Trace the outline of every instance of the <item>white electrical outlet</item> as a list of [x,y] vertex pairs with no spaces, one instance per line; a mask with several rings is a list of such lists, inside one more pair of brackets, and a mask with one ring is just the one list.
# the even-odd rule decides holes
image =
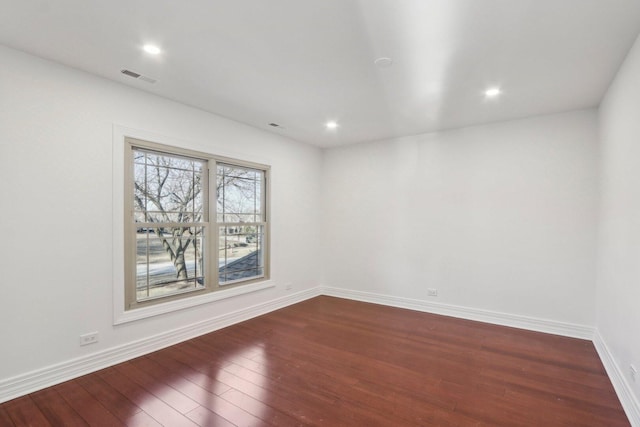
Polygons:
[[91,344],[96,343],[99,341],[98,332],[91,332],[93,333],[88,333],[80,336],[80,346],[83,346]]
[[285,288],[287,291],[292,290],[293,286],[291,282],[287,283],[287,285],[286,283]]
[[428,293],[428,296],[434,296],[434,297],[438,295],[438,293],[437,289],[429,288],[427,289]]
[[636,367],[632,364],[629,366],[630,370],[630,375],[633,382],[636,382],[637,375],[637,371]]

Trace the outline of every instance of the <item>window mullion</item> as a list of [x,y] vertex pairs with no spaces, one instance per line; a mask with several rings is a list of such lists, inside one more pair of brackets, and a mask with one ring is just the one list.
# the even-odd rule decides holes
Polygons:
[[208,204],[207,205],[208,223],[210,224],[208,236],[210,236],[209,249],[209,253],[207,257],[208,263],[208,274],[207,272],[208,285],[213,289],[217,289],[219,280],[218,278],[219,272],[218,273],[219,231],[217,225],[217,162],[213,159],[207,163]]

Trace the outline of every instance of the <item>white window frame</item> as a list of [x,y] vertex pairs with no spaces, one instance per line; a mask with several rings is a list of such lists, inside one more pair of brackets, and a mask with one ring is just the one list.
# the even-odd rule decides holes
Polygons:
[[[271,279],[270,256],[270,166],[263,162],[251,160],[239,160],[236,152],[232,156],[214,154],[182,147],[189,146],[181,141],[145,132],[114,125],[114,140],[113,149],[114,173],[113,177],[114,187],[113,207],[114,219],[113,235],[114,239],[114,286],[113,290],[114,324],[120,324],[257,291],[275,286]],[[265,236],[263,244],[264,258],[264,276],[218,286],[218,269],[207,268],[213,277],[206,285],[205,289],[183,294],[172,295],[135,304],[130,307],[131,291],[127,291],[127,287],[135,286],[135,280],[131,282],[131,266],[136,262],[126,261],[131,258],[131,239],[135,239],[135,228],[129,212],[132,205],[125,201],[131,193],[126,185],[133,184],[133,162],[130,158],[132,145],[169,154],[185,155],[209,161],[212,166],[209,181],[216,179],[216,162],[256,169],[264,171],[264,230]],[[209,265],[217,265],[217,259],[218,225],[215,213],[216,190],[214,185],[209,188],[210,210],[213,205],[213,210],[210,215],[209,236],[208,241]]]

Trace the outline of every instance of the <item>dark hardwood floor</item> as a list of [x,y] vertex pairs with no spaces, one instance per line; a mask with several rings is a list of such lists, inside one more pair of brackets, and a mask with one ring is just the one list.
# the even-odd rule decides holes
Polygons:
[[624,426],[630,425],[591,342],[330,297],[318,297],[227,328],[0,405],[0,426],[120,426],[259,426],[263,425],[386,426]]

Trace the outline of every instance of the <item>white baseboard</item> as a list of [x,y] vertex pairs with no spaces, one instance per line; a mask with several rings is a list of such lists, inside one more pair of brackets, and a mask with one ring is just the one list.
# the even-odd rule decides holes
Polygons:
[[613,356],[598,330],[596,330],[594,336],[593,342],[608,375],[621,402],[621,403],[630,422],[633,427],[640,427],[640,404],[636,398],[620,367],[615,361]]
[[229,326],[320,295],[320,290],[318,287],[299,292],[193,324],[136,341],[94,353],[33,371],[0,381],[0,403],[4,402],[53,385],[117,364],[210,332]]
[[524,316],[466,307],[445,304],[415,299],[366,292],[323,286],[320,292],[325,295],[408,309],[472,320],[512,327],[571,337],[592,340],[594,331],[593,327]]

